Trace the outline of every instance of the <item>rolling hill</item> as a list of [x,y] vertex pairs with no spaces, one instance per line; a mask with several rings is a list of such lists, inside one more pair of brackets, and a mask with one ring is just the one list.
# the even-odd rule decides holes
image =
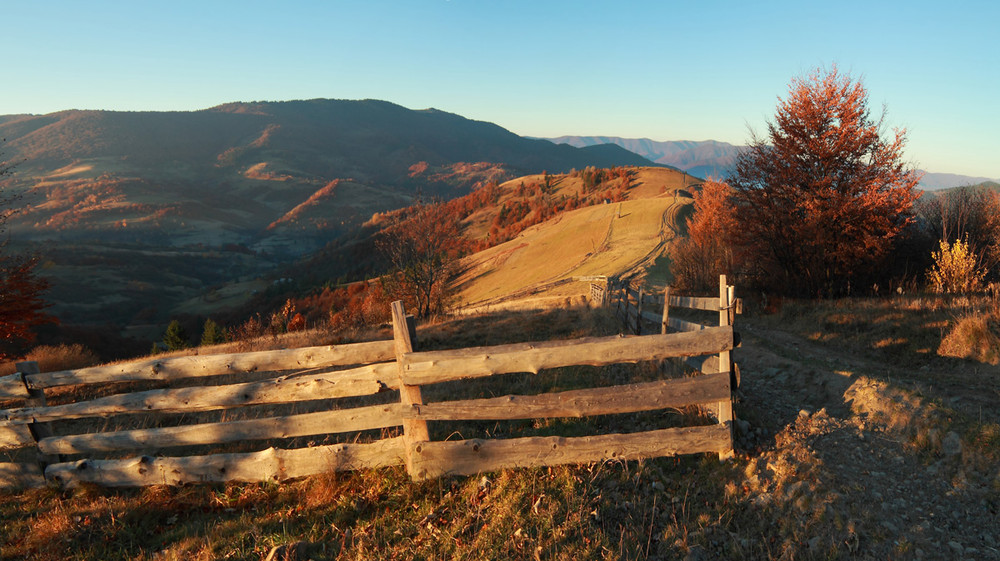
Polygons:
[[[502,308],[546,307],[569,300],[575,303],[589,292],[589,281],[574,280],[592,276],[655,276],[654,265],[667,254],[669,246],[683,227],[683,221],[691,207],[690,189],[699,181],[677,170],[645,167],[637,169],[625,200],[583,207],[560,214],[551,219],[529,227],[510,240],[464,258],[460,265],[461,272],[456,282],[458,306],[468,311]],[[554,185],[563,193],[581,192],[581,178],[569,175],[557,178]],[[466,222],[471,224],[487,222],[487,217],[473,215]],[[664,285],[667,278],[648,278],[651,284]]]
[[42,257],[41,273],[52,281],[52,310],[65,324],[129,326],[143,338],[155,332],[186,302],[234,283],[251,281],[355,231],[374,214],[410,205],[416,196],[453,198],[485,184],[545,170],[558,173],[588,166],[650,165],[645,159],[616,146],[597,146],[581,149],[518,136],[494,124],[476,121],[435,109],[413,110],[383,101],[323,100],[235,103],[192,112],[65,111],[53,114],[0,116],[2,160],[17,163],[14,174],[4,179],[0,187],[24,194],[24,207],[9,223],[16,248],[37,252]]

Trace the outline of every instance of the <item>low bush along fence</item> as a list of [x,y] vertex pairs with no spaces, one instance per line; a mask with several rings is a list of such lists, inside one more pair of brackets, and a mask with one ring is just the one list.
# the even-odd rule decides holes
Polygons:
[[[731,456],[731,386],[728,368],[711,374],[536,394],[424,402],[421,390],[434,397],[434,388],[473,383],[491,377],[585,365],[596,367],[634,363],[653,364],[668,358],[716,355],[725,366],[734,343],[733,327],[720,316],[720,325],[682,333],[601,337],[422,352],[413,352],[414,324],[399,302],[393,304],[394,340],[353,344],[233,354],[166,358],[40,374],[33,363],[18,363],[19,373],[1,378],[0,449],[6,458],[0,465],[0,488],[91,482],[111,487],[204,482],[283,480],[324,472],[404,465],[412,478],[419,480],[451,474],[469,474],[506,468],[703,453]],[[428,422],[475,424],[480,421],[551,420],[677,409],[692,405],[713,405],[717,419],[701,426],[675,426],[627,433],[505,438],[477,438],[432,440]]]

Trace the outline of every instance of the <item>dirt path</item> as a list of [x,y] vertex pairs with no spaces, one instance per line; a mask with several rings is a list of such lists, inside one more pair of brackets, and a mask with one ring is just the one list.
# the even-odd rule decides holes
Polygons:
[[1000,559],[1000,477],[995,466],[979,466],[955,433],[940,428],[938,412],[927,403],[882,381],[893,367],[791,335],[745,322],[740,328],[744,345],[735,352],[743,376],[737,411],[747,421],[737,421],[738,446],[748,453],[747,485],[754,502],[760,506],[787,510],[789,541],[786,552],[805,552],[809,558],[906,559]]

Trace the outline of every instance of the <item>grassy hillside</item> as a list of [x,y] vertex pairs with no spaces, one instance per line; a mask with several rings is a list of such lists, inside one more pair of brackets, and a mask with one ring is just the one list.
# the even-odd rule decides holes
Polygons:
[[[683,217],[691,202],[687,188],[691,188],[696,180],[678,171],[661,168],[639,168],[626,200],[587,207],[568,212],[521,232],[516,238],[463,259],[460,268],[462,272],[457,281],[459,306],[472,309],[498,305],[515,307],[582,297],[589,292],[589,283],[551,285],[580,276],[605,275],[609,276],[644,275],[647,268],[664,255],[682,224]],[[583,179],[569,175],[556,179],[556,196],[583,192]],[[468,222],[474,225],[486,224],[496,211],[491,210],[484,215],[473,215]],[[664,279],[656,279],[660,285]]]
[[[821,304],[788,302],[775,316],[737,318],[744,345],[733,353],[744,374],[735,405],[738,449],[735,459],[721,463],[712,455],[502,471],[413,483],[400,468],[322,475],[286,483],[242,483],[121,490],[87,486],[69,491],[52,488],[0,495],[0,557],[15,560],[235,559],[260,561],[276,546],[294,546],[304,559],[805,559],[996,559],[1000,554],[996,523],[1000,510],[1000,419],[997,415],[996,367],[938,355],[933,351],[951,320],[970,309],[993,306],[990,301],[907,295],[875,300],[847,299]],[[427,349],[618,333],[619,326],[603,313],[576,308],[525,313],[507,311],[418,327],[418,344]],[[507,390],[523,394],[545,374],[516,376]],[[525,431],[579,423],[579,419],[520,422]],[[583,371],[558,371],[546,379],[562,386],[575,384]],[[472,428],[495,434],[492,422]]]
[[[208,293],[264,276],[336,240],[349,239],[374,215],[412,204],[416,195],[453,199],[491,181],[502,181],[523,173],[567,171],[574,167],[649,164],[646,160],[618,147],[584,150],[520,137],[498,126],[433,109],[416,111],[382,101],[311,100],[307,101],[235,103],[195,112],[66,111],[47,115],[21,115],[0,117],[3,159],[18,163],[0,187],[25,194],[23,210],[9,222],[17,248],[39,253],[47,265],[42,272],[53,284],[51,311],[67,324],[132,326],[167,322],[178,310],[192,311],[191,302]],[[173,258],[181,253],[198,265],[187,268]]]

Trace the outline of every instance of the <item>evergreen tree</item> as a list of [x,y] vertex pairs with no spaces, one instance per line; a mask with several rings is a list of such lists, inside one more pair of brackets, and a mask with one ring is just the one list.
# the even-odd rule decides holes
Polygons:
[[214,322],[210,317],[205,322],[201,339],[201,346],[209,346],[219,344],[225,342],[225,337],[223,331],[218,324]]
[[168,351],[174,351],[184,349],[189,346],[187,333],[177,320],[173,320],[168,326],[163,339],[163,343]]

